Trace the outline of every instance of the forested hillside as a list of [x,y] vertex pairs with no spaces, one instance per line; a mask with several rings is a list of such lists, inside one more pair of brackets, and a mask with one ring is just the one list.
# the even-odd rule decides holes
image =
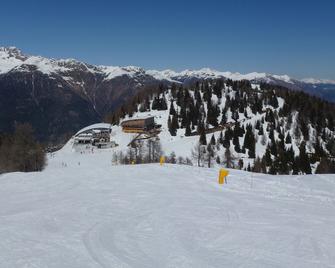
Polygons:
[[[166,124],[172,137],[183,131],[183,136],[199,136],[199,144],[190,150],[198,165],[210,165],[214,162],[232,167],[266,173],[277,174],[296,174],[300,173],[309,174],[313,172],[322,173],[334,173],[335,142],[334,135],[334,125],[335,105],[302,92],[294,91],[278,86],[263,84],[257,85],[245,80],[237,81],[219,79],[198,82],[192,86],[186,87],[174,84],[169,87],[162,86],[141,92],[115,113],[107,116],[106,120],[117,125],[123,118],[149,111],[160,110],[169,114]],[[213,133],[210,139],[207,138],[209,133]]]

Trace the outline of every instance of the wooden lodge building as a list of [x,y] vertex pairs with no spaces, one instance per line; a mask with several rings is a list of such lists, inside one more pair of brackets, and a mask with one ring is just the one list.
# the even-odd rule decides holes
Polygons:
[[139,133],[150,132],[150,131],[155,129],[161,126],[156,125],[154,119],[154,117],[146,117],[148,118],[134,119],[126,120],[121,123],[121,125],[123,132],[128,133]]

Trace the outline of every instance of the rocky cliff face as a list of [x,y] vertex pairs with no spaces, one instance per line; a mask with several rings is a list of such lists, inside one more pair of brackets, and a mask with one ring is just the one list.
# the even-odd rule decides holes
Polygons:
[[63,81],[56,78],[52,79],[46,75],[39,72],[12,72],[1,76],[0,81],[0,128],[2,132],[12,132],[16,122],[27,122],[31,123],[35,130],[39,140],[46,141],[46,140],[55,141],[61,139],[61,136],[83,126],[88,122],[94,122],[100,119],[99,115],[94,109],[89,101],[79,95]]

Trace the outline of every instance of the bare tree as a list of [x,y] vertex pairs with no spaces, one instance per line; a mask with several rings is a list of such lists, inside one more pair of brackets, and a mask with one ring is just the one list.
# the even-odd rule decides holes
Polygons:
[[200,142],[197,142],[197,143],[193,149],[192,150],[191,155],[192,153],[192,158],[197,161],[197,166],[199,167],[203,166],[205,153],[206,153],[206,147],[205,145],[201,145]]
[[231,152],[229,147],[227,148],[226,149],[226,150],[224,154],[224,158],[223,162],[227,168],[233,168],[234,166],[235,157],[234,156]]
[[112,164],[116,165],[120,162],[118,162],[119,158],[118,160],[118,155],[115,151],[112,156]]
[[182,165],[185,164],[184,158],[181,156],[179,156],[178,159],[178,164]]
[[135,155],[137,164],[138,163],[142,163],[144,160],[144,145],[143,141],[138,141],[137,143]]
[[160,158],[163,154],[162,150],[161,145],[158,139],[150,139],[148,140],[147,141],[147,156],[146,158],[148,163],[158,162]]
[[186,159],[186,165],[188,165],[192,166],[193,165],[191,159],[187,157],[186,157],[185,161]]
[[215,157],[215,145],[212,145],[210,142],[207,146],[207,148],[205,156],[205,160],[207,163],[208,168],[210,168],[212,165],[213,161]]
[[160,158],[163,154],[163,153],[160,141],[157,139],[153,141],[152,152],[152,158],[153,162],[159,162]]
[[257,156],[254,162],[254,165],[252,169],[252,171],[257,173],[261,173],[263,169],[262,164],[262,162],[260,158],[258,157]]

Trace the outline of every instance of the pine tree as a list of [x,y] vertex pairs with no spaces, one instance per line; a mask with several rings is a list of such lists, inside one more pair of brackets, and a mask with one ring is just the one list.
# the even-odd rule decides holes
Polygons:
[[172,117],[168,116],[168,120],[167,124],[170,134],[173,135],[171,134],[175,132],[171,129],[172,123],[171,118]]
[[218,143],[222,145],[224,144],[223,133],[221,130],[219,138]]
[[294,157],[294,160],[292,164],[292,174],[294,175],[298,175],[300,170],[299,167],[299,163],[298,165],[299,159],[297,156],[295,159]]
[[239,159],[238,164],[239,169],[242,170],[244,165],[243,159]]
[[218,122],[217,118],[219,114],[219,108],[217,106],[213,106],[210,100],[207,104],[208,111],[207,118],[207,123],[211,124],[212,126],[216,127],[218,126]]
[[301,131],[304,137],[305,141],[308,141],[309,139],[309,130],[308,126],[305,121],[306,120],[301,119],[300,122]]
[[274,129],[272,128],[270,128],[269,134],[269,138],[273,144],[275,142],[274,133]]
[[212,145],[216,145],[216,142],[214,134],[211,136],[210,144]]
[[330,138],[326,144],[326,148],[331,156],[335,156],[335,138],[331,138],[331,140]]
[[199,141],[201,145],[207,145],[207,141],[206,137],[205,130],[202,126],[200,129],[200,136]]
[[285,143],[287,144],[291,144],[292,142],[292,140],[289,131],[288,134],[286,136]]
[[279,107],[279,106],[278,102],[277,97],[274,92],[273,92],[271,97],[269,105],[273,106],[275,109]]
[[176,98],[177,94],[176,96],[177,88],[177,87],[175,83],[174,82],[171,86],[171,94],[173,98]]
[[301,171],[307,174],[311,174],[311,170],[309,158],[306,152],[305,145],[306,147],[306,143],[303,141],[300,146],[299,148],[300,152],[299,157],[299,167]]
[[171,101],[169,114],[172,115],[176,115],[176,112],[173,101]]
[[153,110],[157,110],[159,107],[159,101],[158,97],[155,97],[152,102],[151,110],[152,109]]
[[214,85],[213,88],[213,92],[216,96],[217,94],[218,99],[221,99],[222,97],[222,92],[223,84],[224,86],[223,80],[219,79],[217,80],[216,80]]
[[265,159],[266,166],[271,166],[272,164],[271,149],[270,151],[269,145],[266,150],[263,158]]
[[294,151],[292,145],[286,152],[286,156],[287,162],[291,164],[292,165],[294,161],[295,156]]
[[230,129],[232,128],[227,128],[225,132],[223,145],[225,148],[229,148],[231,139],[232,139],[234,134],[232,130]]
[[187,124],[186,127],[185,132],[185,136],[190,136],[191,135],[191,131],[190,124]]
[[277,173],[277,164],[275,160],[270,167],[269,170],[269,174],[276,175]]
[[271,152],[272,155],[277,156],[278,153],[277,146],[276,142],[271,142],[270,148]]
[[331,174],[335,173],[335,161],[332,161],[326,158],[327,157],[322,157],[320,162],[317,168],[315,173],[318,174]]
[[251,172],[251,168],[250,163],[248,163],[247,170],[249,172]]
[[172,118],[172,120],[170,126],[169,131],[172,136],[176,136],[177,132],[177,130],[179,127],[178,119],[177,115],[174,115]]
[[289,167],[286,155],[286,151],[281,148],[279,151],[278,155],[276,159],[276,161],[278,168],[278,173],[281,174],[289,174]]
[[250,137],[251,133],[249,131],[249,124],[246,129],[247,129],[246,133],[244,137],[243,148],[249,148],[250,146]]
[[226,114],[227,112],[225,108],[223,109],[222,110],[222,115],[220,124],[223,125],[227,123],[227,115]]
[[256,157],[255,152],[256,147],[256,143],[254,135],[250,136],[250,144],[249,148],[248,153],[249,158],[254,158]]
[[165,97],[165,95],[163,95],[163,96],[160,100],[160,106],[158,110],[167,110],[167,103]]
[[13,135],[2,139],[0,149],[0,173],[5,172],[21,171],[24,172],[35,171],[39,171],[43,170],[46,163],[46,156],[42,146],[34,139],[33,129],[31,125],[26,123],[27,124],[16,124],[15,131]]
[[239,140],[239,137],[235,135],[234,134],[233,140],[234,148],[237,153],[240,153],[241,151]]
[[238,110],[233,110],[232,113],[232,119],[236,121],[234,122],[237,122],[239,118],[239,115]]

